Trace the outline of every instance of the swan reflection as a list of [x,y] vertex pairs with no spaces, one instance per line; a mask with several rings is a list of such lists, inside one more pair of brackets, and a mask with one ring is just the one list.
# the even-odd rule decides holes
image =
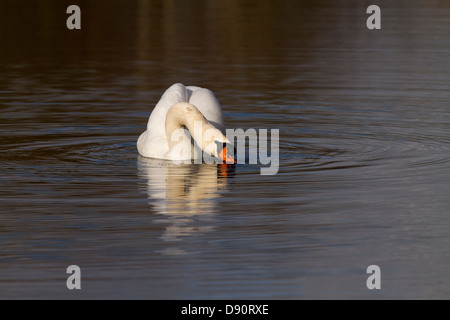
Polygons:
[[234,166],[200,164],[202,165],[182,164],[177,165],[170,161],[152,159],[140,157],[138,161],[139,176],[146,180],[146,192],[151,206],[162,216],[159,222],[164,222],[168,225],[162,237],[164,241],[180,241],[183,236],[207,232],[213,229],[213,224],[208,222],[212,220],[217,210],[217,199],[221,197],[221,193],[228,188],[229,179],[233,174]]

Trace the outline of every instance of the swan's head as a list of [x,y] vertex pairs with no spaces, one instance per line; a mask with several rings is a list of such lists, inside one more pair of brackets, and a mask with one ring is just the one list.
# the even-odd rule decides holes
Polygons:
[[226,164],[236,164],[234,148],[228,139],[223,135],[221,131],[215,128],[211,127],[204,132],[203,140],[205,147],[204,151],[208,153],[212,156],[219,159]]
[[228,142],[223,143],[217,142],[217,150],[218,154],[217,158],[221,159],[222,160],[224,164],[236,164],[235,152],[235,148]]

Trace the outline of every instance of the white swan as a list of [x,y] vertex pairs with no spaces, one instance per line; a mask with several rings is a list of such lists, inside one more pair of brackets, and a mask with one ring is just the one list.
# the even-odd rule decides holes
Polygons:
[[224,134],[225,128],[221,107],[217,99],[210,90],[194,86],[185,86],[181,84],[174,84],[165,92],[151,114],[148,122],[147,129],[139,138],[137,144],[139,154],[145,157],[172,160],[191,160],[201,158],[203,152],[194,152],[202,150],[206,154],[219,159],[225,163],[235,163],[234,157],[230,155],[226,144],[230,143]]

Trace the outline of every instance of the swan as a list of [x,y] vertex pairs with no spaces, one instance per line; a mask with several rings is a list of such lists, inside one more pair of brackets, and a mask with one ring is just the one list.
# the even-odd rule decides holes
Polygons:
[[137,148],[140,155],[149,158],[183,161],[200,160],[209,155],[223,163],[236,163],[234,157],[230,152],[230,142],[225,135],[225,126],[221,106],[213,92],[207,89],[195,86],[187,86],[177,83],[166,90],[152,112],[147,125],[147,130],[141,134],[137,142]]

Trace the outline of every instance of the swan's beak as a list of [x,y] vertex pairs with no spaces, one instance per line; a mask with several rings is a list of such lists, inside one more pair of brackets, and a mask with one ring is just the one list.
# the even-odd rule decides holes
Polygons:
[[236,164],[236,159],[230,155],[227,151],[227,147],[225,145],[224,147],[220,153],[219,156],[222,160],[224,164]]

